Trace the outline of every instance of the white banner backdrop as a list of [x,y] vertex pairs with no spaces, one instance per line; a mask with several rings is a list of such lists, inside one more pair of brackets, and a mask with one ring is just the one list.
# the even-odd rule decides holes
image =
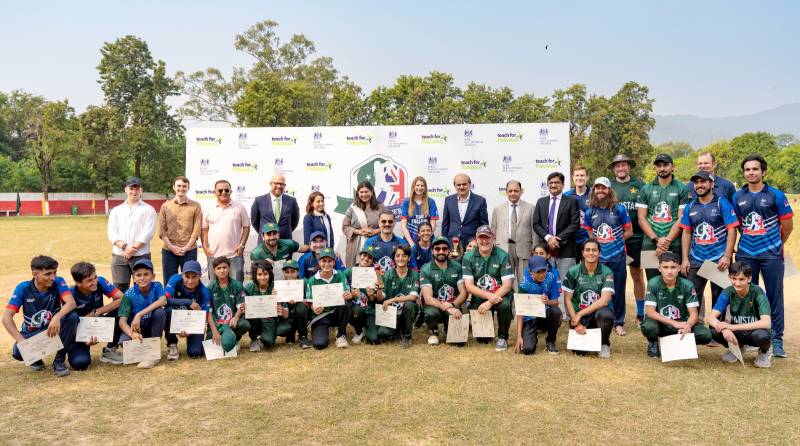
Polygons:
[[[505,184],[510,178],[521,180],[524,190],[523,199],[533,203],[547,192],[546,178],[549,173],[560,170],[570,183],[569,123],[494,124],[413,126],[267,128],[189,128],[186,132],[186,175],[191,180],[190,196],[206,208],[215,204],[213,186],[218,179],[231,181],[234,200],[242,202],[249,209],[256,196],[268,193],[270,177],[277,172],[286,176],[286,192],[296,197],[301,210],[301,224],[294,233],[294,240],[302,241],[302,221],[308,196],[313,190],[325,194],[326,210],[333,219],[334,227],[340,228],[344,212],[353,199],[355,186],[361,180],[370,179],[383,203],[398,214],[401,202],[408,196],[412,179],[417,176],[426,177],[430,197],[434,199],[441,214],[445,196],[455,193],[452,178],[461,171],[471,177],[474,192],[486,198],[490,216],[492,208],[505,200]],[[338,231],[336,239],[337,252],[343,252],[343,236]],[[255,231],[251,231],[248,252],[256,243]]]

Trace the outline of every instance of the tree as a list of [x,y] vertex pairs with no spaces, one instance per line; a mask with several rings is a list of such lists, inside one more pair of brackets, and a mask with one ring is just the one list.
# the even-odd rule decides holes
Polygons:
[[13,161],[19,161],[25,158],[28,154],[29,143],[27,135],[32,124],[37,121],[37,116],[41,115],[41,108],[46,102],[44,97],[30,94],[20,90],[15,90],[5,97],[0,105],[0,118],[4,122],[5,129],[6,153]]
[[[81,157],[84,161],[92,183],[92,189],[103,193],[107,201],[109,194],[120,189],[121,179],[125,177],[127,172],[127,154],[123,143],[125,123],[124,117],[118,109],[109,105],[99,107],[90,105],[80,118]],[[104,209],[108,210],[107,202]]]
[[546,122],[547,116],[549,110],[548,103],[549,98],[545,97],[538,98],[531,94],[524,94],[513,99],[508,110],[508,122],[518,123],[539,122]]
[[412,125],[435,124],[450,124],[463,122],[462,94],[460,89],[454,85],[454,80],[451,74],[433,71],[426,77],[407,75],[401,75],[392,87],[378,87],[366,98],[370,125]]
[[661,154],[659,153],[664,153],[668,154],[674,158],[687,157],[695,153],[690,144],[681,141],[675,142],[670,141],[670,142],[663,143],[655,147],[654,148],[654,153]]
[[41,109],[41,113],[30,125],[26,131],[26,135],[30,143],[30,156],[37,168],[40,177],[43,196],[46,206],[45,214],[50,214],[47,206],[48,196],[53,180],[53,165],[58,156],[69,147],[74,147],[77,134],[77,121],[72,107],[65,101],[47,102]]
[[768,160],[767,180],[770,184],[788,192],[795,193],[800,192],[800,143],[795,143],[772,155]]
[[230,82],[226,80],[220,70],[212,67],[205,70],[187,74],[181,71],[177,72],[175,76],[176,85],[188,98],[178,110],[178,114],[186,118],[221,122],[225,122],[233,125],[242,124],[236,120],[233,105],[247,83],[245,72],[240,68],[235,68]]
[[509,121],[509,110],[514,100],[512,91],[507,87],[495,89],[487,85],[470,82],[463,93],[463,120],[467,123],[501,123]]
[[328,120],[328,125],[335,126],[345,126],[364,125],[367,120],[367,108],[364,96],[361,87],[351,82],[345,78],[342,82],[334,86],[332,92],[332,97],[328,104],[327,116]]
[[269,127],[292,126],[315,126],[315,104],[311,88],[303,81],[293,81],[281,79],[276,73],[263,72],[257,78],[250,81],[245,88],[243,93],[234,105],[234,111],[238,120],[246,126],[265,126]]

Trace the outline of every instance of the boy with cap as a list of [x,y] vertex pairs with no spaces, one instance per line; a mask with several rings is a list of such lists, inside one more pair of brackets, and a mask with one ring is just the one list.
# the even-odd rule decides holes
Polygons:
[[[119,337],[121,333],[119,328],[117,311],[121,303],[123,294],[118,288],[101,276],[97,275],[95,266],[87,262],[78,262],[72,266],[70,271],[75,283],[71,290],[76,304],[75,311],[79,317],[115,317],[115,326],[113,340],[104,347],[100,361],[118,365],[123,363],[122,354],[118,351]],[[97,343],[95,339],[87,343],[78,342],[74,343],[69,355],[70,362],[77,371],[81,368],[75,367],[75,363],[84,363],[87,368],[91,361],[90,347]],[[108,304],[104,304],[104,295],[112,299]]]
[[420,271],[420,290],[424,300],[424,319],[430,331],[428,345],[436,345],[440,343],[438,326],[443,323],[446,331],[450,315],[459,320],[463,316],[460,308],[467,297],[461,265],[458,261],[449,258],[451,247],[449,239],[442,237],[438,237],[430,244],[433,252],[433,260],[423,266]]
[[558,354],[559,352],[555,345],[557,331],[561,324],[562,313],[558,305],[558,299],[561,293],[561,287],[555,274],[548,270],[549,265],[545,258],[538,256],[531,256],[528,262],[528,270],[530,274],[525,276],[518,291],[529,294],[540,295],[542,300],[546,307],[546,318],[541,318],[526,316],[517,316],[517,340],[515,346],[515,352],[530,355],[534,354],[538,341],[537,331],[547,331],[546,344],[546,350],[551,354]]
[[334,270],[336,255],[332,249],[325,247],[318,251],[320,269],[313,276],[306,279],[306,300],[313,303],[313,286],[336,283],[342,283],[344,305],[332,307],[324,307],[316,306],[312,308],[315,317],[311,320],[312,344],[315,349],[324,349],[328,347],[330,340],[329,328],[337,327],[336,347],[345,348],[349,346],[346,336],[346,329],[352,313],[351,304],[352,295],[346,278],[343,272]]
[[[360,344],[363,340],[366,321],[366,312],[368,305],[368,296],[374,296],[381,279],[377,279],[374,286],[360,289],[351,289],[353,295],[352,302],[352,314],[350,320],[350,324],[354,327],[355,334],[351,340],[351,344]],[[364,246],[359,253],[359,263],[357,266],[365,268],[374,268],[374,257],[373,255],[376,250],[375,246]],[[349,268],[344,271],[347,282],[352,284],[352,268]]]
[[[18,284],[15,288],[4,313],[2,322],[5,329],[16,341],[12,350],[12,357],[19,361],[24,360],[16,344],[47,330],[48,337],[59,336],[64,347],[56,353],[53,365],[54,375],[61,377],[69,375],[65,362],[74,342],[79,318],[73,311],[76,306],[72,295],[64,279],[56,275],[58,263],[55,259],[45,256],[37,256],[31,260],[32,279]],[[23,311],[23,322],[21,330],[18,330],[13,320],[14,315],[19,312],[21,307]],[[45,370],[45,363],[40,360],[31,364],[30,368],[35,371]],[[74,369],[76,365],[84,367],[84,364],[73,364]]]
[[[387,339],[395,332],[401,332],[401,348],[410,348],[412,340],[412,332],[418,309],[417,301],[419,297],[419,273],[409,268],[410,258],[410,248],[406,245],[399,245],[395,247],[393,257],[395,267],[383,273],[383,287],[379,287],[377,292],[384,310],[393,304],[397,309],[397,331],[383,326],[377,328],[377,337],[381,339]],[[372,323],[368,323],[368,330],[372,331],[374,324],[373,318]],[[368,333],[369,338],[375,338]]]
[[274,223],[265,223],[262,228],[262,236],[263,243],[259,243],[257,247],[250,252],[250,261],[266,260],[270,262],[286,260],[290,259],[295,252],[306,253],[310,248],[306,245],[301,245],[296,241],[289,239],[279,239],[279,232],[280,230],[278,225]]
[[677,255],[671,252],[664,252],[659,257],[659,270],[661,275],[648,281],[648,285],[645,305],[646,311],[646,319],[641,325],[642,334],[648,339],[647,355],[651,357],[660,357],[658,338],[664,336],[679,334],[693,333],[695,337],[695,343],[699,345],[707,345],[711,340],[711,333],[707,327],[702,324],[698,324],[698,302],[696,294],[691,282],[684,278],[679,276],[680,266]]
[[[726,288],[720,295],[709,317],[709,324],[713,329],[712,336],[717,342],[726,346],[730,344],[741,346],[754,346],[758,348],[758,354],[754,364],[757,368],[771,368],[772,345],[771,340],[771,309],[765,292],[757,285],[752,284],[752,269],[746,262],[734,262],[729,269],[729,276],[732,286]],[[720,358],[727,363],[737,362],[736,356],[729,350]],[[718,319],[730,309],[731,322],[727,323]]]
[[209,326],[210,330],[207,334],[207,340],[210,336],[216,344],[221,345],[225,353],[234,349],[238,344],[242,336],[250,330],[250,323],[243,317],[246,309],[244,302],[245,291],[242,283],[230,276],[230,262],[225,256],[215,257],[212,263],[214,279],[209,285],[212,298],[211,313],[209,313]]
[[[508,337],[512,316],[514,271],[507,253],[500,248],[494,245],[494,233],[489,225],[482,225],[476,230],[477,248],[465,254],[462,261],[462,272],[466,291],[472,295],[469,309],[484,314],[488,311],[497,312],[498,326],[498,333],[495,350],[499,352],[507,350],[508,342]],[[479,343],[489,343],[491,339],[485,338],[478,338]]]
[[[313,277],[316,272],[320,269],[318,258],[316,253],[327,246],[327,240],[325,234],[319,230],[310,235],[308,252],[302,255],[298,261],[300,279],[301,278],[307,279]],[[343,271],[346,269],[344,263],[336,257],[334,265],[334,269],[337,271]]]
[[185,261],[181,273],[177,273],[169,278],[165,291],[167,302],[165,309],[166,316],[165,333],[168,349],[167,360],[179,360],[178,337],[186,338],[186,346],[187,355],[191,358],[200,358],[204,353],[202,344],[204,335],[200,334],[170,333],[171,316],[173,310],[201,310],[207,313],[210,307],[211,299],[211,294],[209,290],[201,281],[201,264],[195,260]]
[[[299,336],[299,344],[302,349],[306,349],[311,347],[308,338],[308,330],[310,306],[309,302],[300,301],[288,303],[290,313],[289,316],[292,321],[293,330],[287,339],[287,343],[290,339],[294,339],[295,330]],[[299,277],[299,263],[293,260],[287,260],[283,267],[284,280],[304,280]],[[305,292],[305,282],[304,284],[304,294]]]
[[[156,337],[160,338],[164,328],[166,316],[164,306],[168,303],[161,282],[154,281],[155,277],[153,265],[149,259],[139,259],[133,266],[133,272],[134,286],[126,291],[123,297],[118,311],[119,317],[119,325],[122,332],[120,336],[120,343],[132,340],[140,340],[145,337]],[[156,366],[161,361],[153,360],[139,363],[138,368],[148,369]],[[132,319],[129,325],[128,319]]]
[[[259,352],[262,345],[269,348],[275,345],[277,336],[285,337],[289,345],[289,336],[293,331],[288,304],[284,303],[277,303],[277,317],[265,318],[248,318],[250,325],[249,335],[251,339],[250,352]],[[251,264],[252,271],[250,276],[254,279],[243,286],[247,296],[259,296],[276,294],[274,287],[274,276],[272,266],[265,260],[258,260]]]

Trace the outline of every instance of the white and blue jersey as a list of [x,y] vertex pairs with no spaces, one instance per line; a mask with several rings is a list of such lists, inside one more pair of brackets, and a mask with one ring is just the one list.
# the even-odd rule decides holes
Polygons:
[[[726,199],[732,202],[736,189],[733,183],[726,179],[717,175],[714,175],[714,180],[713,193],[718,196]],[[693,182],[690,181],[686,184],[690,192],[691,199],[695,200],[697,199],[697,195],[695,191]]]
[[[132,318],[150,305],[154,303],[164,295],[164,290],[163,286],[160,282],[154,281],[150,285],[149,289],[146,295],[142,294],[138,284],[135,284],[125,292],[119,312],[119,317],[128,317]],[[143,315],[141,319],[146,320],[152,316],[152,312]]]
[[97,290],[93,292],[88,296],[84,296],[79,290],[77,286],[73,286],[71,289],[72,294],[76,303],[76,308],[75,310],[78,316],[85,316],[95,310],[103,306],[103,296],[107,296],[111,298],[119,291],[117,287],[110,283],[102,276],[98,276]]
[[439,219],[437,207],[435,201],[429,197],[428,200],[429,215],[423,215],[421,206],[415,203],[414,215],[409,215],[409,210],[411,198],[407,198],[401,203],[400,214],[400,220],[407,220],[407,228],[412,239],[412,242],[416,243],[418,239],[418,229],[421,224],[426,222],[430,223],[434,220],[438,220]]
[[587,230],[585,227],[586,217],[585,215],[589,208],[588,203],[590,195],[590,190],[587,186],[586,192],[582,195],[577,194],[575,187],[563,193],[564,196],[571,196],[575,197],[578,203],[580,218],[580,226],[574,236],[576,244],[580,247],[589,237]]
[[679,226],[692,234],[689,256],[692,268],[699,268],[705,260],[715,262],[719,261],[725,252],[727,241],[727,233],[728,229],[739,225],[733,206],[727,199],[714,195],[711,201],[707,204],[703,204],[696,200],[690,201],[686,206]]
[[[384,241],[379,234],[367,239],[364,246],[367,247],[372,246],[376,248],[376,250],[374,254],[375,264],[379,266],[383,272],[394,269],[395,265],[393,256],[393,252],[396,246],[403,245],[409,246],[408,242],[402,238],[395,235],[388,241]],[[409,268],[416,268],[417,266],[413,257],[409,261]]]
[[604,262],[614,262],[625,259],[626,253],[625,248],[624,229],[632,226],[628,213],[624,206],[620,204],[616,204],[611,209],[594,207],[588,209],[586,212],[585,222],[583,227],[587,231],[591,231],[594,237],[600,245],[600,260]]
[[781,238],[781,229],[780,220],[788,219],[793,217],[793,213],[785,194],[781,191],[764,183],[762,190],[758,192],[750,192],[746,185],[735,193],[733,207],[741,225],[741,235],[738,245],[737,258],[768,259],[783,259],[783,244]]
[[186,289],[184,285],[181,273],[175,273],[168,281],[164,291],[164,294],[167,300],[167,305],[175,309],[187,310],[194,301],[200,306],[202,311],[209,311],[212,297],[209,289],[204,284],[200,282],[195,290],[191,291]]
[[56,277],[52,286],[43,292],[36,289],[33,278],[29,281],[19,283],[15,288],[6,308],[16,313],[22,308],[23,312],[23,323],[20,331],[23,335],[46,328],[54,315],[60,311],[64,297],[71,294],[70,290],[63,278]]
[[[558,275],[552,271],[547,271],[545,278],[542,282],[538,282],[533,279],[530,271],[526,269],[524,278],[519,287],[520,291],[529,294],[544,295],[548,297],[548,300],[557,300],[561,293],[561,287]],[[522,319],[526,322],[536,318],[531,316],[526,316]]]
[[[319,270],[319,263],[317,257],[313,252],[310,251],[303,254],[298,261],[298,277],[306,279],[314,276]],[[337,258],[334,264],[334,270],[345,272],[346,268],[341,259]]]

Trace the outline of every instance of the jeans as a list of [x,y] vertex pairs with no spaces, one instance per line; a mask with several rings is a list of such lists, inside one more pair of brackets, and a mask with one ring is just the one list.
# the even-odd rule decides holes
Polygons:
[[[229,276],[243,283],[244,275],[244,260],[243,256],[236,256],[228,259],[230,263],[230,269]],[[214,270],[212,264],[214,257],[207,257],[208,262],[207,264],[208,270],[209,280],[215,280]]]
[[[191,334],[186,337],[186,346],[187,355],[191,358],[197,358],[203,356],[204,352],[202,344],[203,340],[203,334]],[[167,342],[167,345],[178,345],[179,335],[175,333],[170,333],[171,315],[173,309],[179,309],[168,306],[164,308],[165,313],[164,336]]]
[[[150,313],[150,317],[142,320],[140,324],[140,331],[143,338],[148,337],[156,337],[161,338],[161,335],[164,329],[166,318],[166,311],[162,308],[158,308]],[[123,343],[132,339],[132,338],[125,333],[120,334],[120,343]]]
[[346,328],[349,322],[352,311],[350,302],[346,302],[345,305],[338,306],[332,311],[321,317],[317,316],[312,320],[311,325],[312,344],[314,348],[320,350],[328,347],[330,340],[329,331],[330,327],[337,327],[337,337],[346,335]]
[[183,256],[177,256],[170,251],[162,248],[161,252],[162,256],[162,267],[163,273],[162,280],[165,285],[173,275],[179,272],[179,267],[182,272],[184,263],[191,260],[197,260],[197,250],[196,248],[186,252]]

